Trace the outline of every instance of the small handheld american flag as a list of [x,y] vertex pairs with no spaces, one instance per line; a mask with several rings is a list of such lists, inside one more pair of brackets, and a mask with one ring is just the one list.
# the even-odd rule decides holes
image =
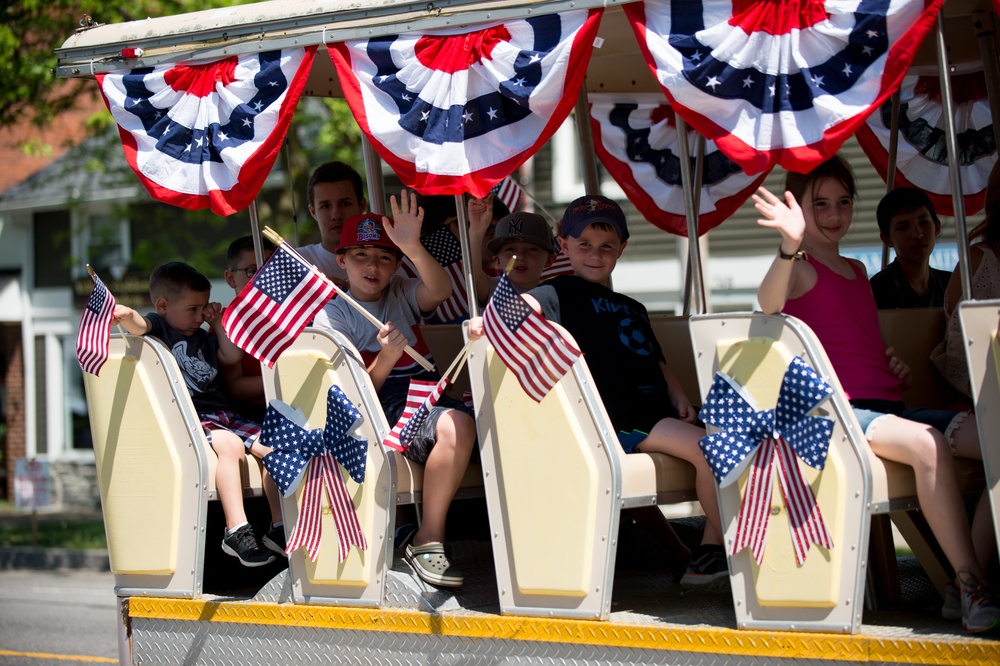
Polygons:
[[223,316],[223,327],[233,343],[271,368],[282,351],[292,344],[304,327],[335,294],[334,284],[317,269],[308,263],[285,242],[281,241],[273,254],[229,306]]
[[530,397],[539,402],[573,365],[577,357],[581,355],[580,350],[562,336],[552,324],[533,310],[513,286],[505,273],[501,278],[483,313],[484,328],[488,339],[504,362],[514,373],[522,387]]
[[77,338],[77,358],[83,371],[96,375],[107,360],[111,321],[116,304],[114,297],[95,273],[91,271],[94,287],[90,298],[83,311]]
[[513,213],[518,209],[522,193],[520,185],[515,181],[513,177],[509,176],[501,181],[491,189],[491,193],[495,195],[496,199],[503,203],[509,212]]

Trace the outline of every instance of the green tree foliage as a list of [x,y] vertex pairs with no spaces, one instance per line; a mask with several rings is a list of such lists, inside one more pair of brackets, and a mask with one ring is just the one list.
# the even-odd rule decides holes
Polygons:
[[80,94],[93,95],[97,90],[85,80],[58,81],[55,77],[56,49],[76,30],[92,21],[98,23],[122,22],[153,16],[167,15],[213,7],[240,4],[237,0],[134,0],[125,3],[108,0],[89,0],[85,4],[75,0],[14,0],[0,3],[0,127],[12,125],[27,119],[39,124],[48,123],[61,112],[72,108]]

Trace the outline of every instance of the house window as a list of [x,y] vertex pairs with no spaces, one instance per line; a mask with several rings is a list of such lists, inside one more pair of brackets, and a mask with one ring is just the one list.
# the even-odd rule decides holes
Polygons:
[[66,210],[38,212],[33,215],[34,286],[38,288],[51,287],[63,287],[71,282],[70,237],[70,212]]
[[79,236],[75,239],[77,245],[73,254],[81,259],[73,265],[74,279],[88,276],[84,265],[88,263],[100,275],[109,276],[116,280],[122,280],[127,270],[131,256],[130,247],[130,225],[127,221],[114,214],[98,214],[87,217],[81,226]]
[[[567,203],[585,194],[584,171],[578,136],[574,119],[575,114],[563,123],[552,138],[552,197],[556,203]],[[604,169],[598,161],[598,170],[601,194],[617,201],[623,201],[626,197],[618,184]]]

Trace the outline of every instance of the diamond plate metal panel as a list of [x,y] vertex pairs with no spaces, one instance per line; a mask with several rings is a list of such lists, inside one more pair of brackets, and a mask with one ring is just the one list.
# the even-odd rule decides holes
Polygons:
[[[207,634],[191,622],[140,620],[134,626],[133,649],[137,664],[183,664],[269,666],[276,664],[327,664],[332,663],[404,666],[413,664],[462,665],[569,665],[591,666],[661,664],[756,666],[789,663],[793,661],[774,657],[755,657],[605,646],[588,646],[528,641],[465,638],[459,637],[250,625],[225,625]],[[844,663],[840,661],[797,659],[794,663],[809,666]]]

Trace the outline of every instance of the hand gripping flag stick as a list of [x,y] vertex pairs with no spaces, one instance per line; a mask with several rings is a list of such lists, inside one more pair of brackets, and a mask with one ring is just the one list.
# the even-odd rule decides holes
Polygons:
[[[326,279],[330,282],[337,294],[375,326],[380,329],[385,325],[371,314],[339,287],[327,278]],[[410,346],[406,345],[403,350],[407,354],[427,371],[433,372],[435,368],[429,361]],[[276,245],[287,244],[278,234],[268,227],[265,227],[262,234],[269,240]],[[294,253],[295,251],[289,247],[285,248]]]

